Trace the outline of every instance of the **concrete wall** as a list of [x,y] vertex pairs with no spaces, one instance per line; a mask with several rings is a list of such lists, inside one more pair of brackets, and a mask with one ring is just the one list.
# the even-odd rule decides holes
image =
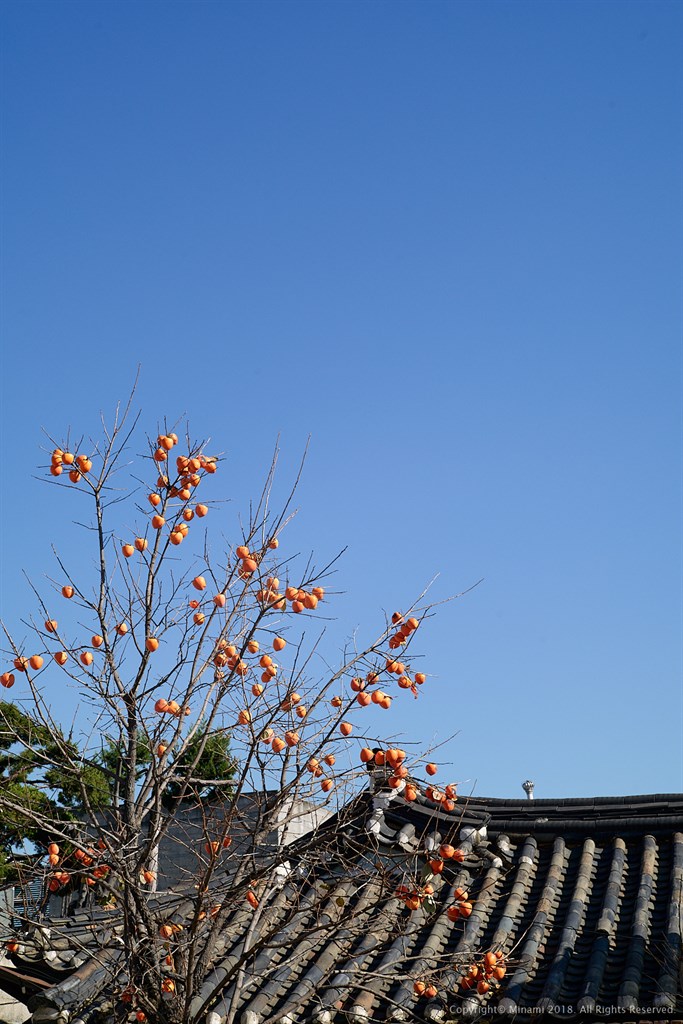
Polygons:
[[[225,805],[217,804],[206,808],[187,808],[177,813],[160,849],[158,871],[158,888],[163,889],[176,886],[192,880],[200,864],[200,858],[205,857],[204,846],[207,837],[219,836],[226,809]],[[305,801],[295,800],[288,811],[282,813],[280,827],[268,839],[265,846],[274,846],[278,842],[288,845],[319,825],[330,816],[331,811]],[[241,823],[231,830],[233,839],[232,853],[239,853],[241,846],[247,845],[250,819],[256,823],[258,808],[247,794],[241,801],[240,813]]]
[[[11,996],[0,988],[0,1024],[21,1024],[29,1018],[30,1014],[26,1005]],[[5,966],[12,967],[11,963],[8,962],[4,956],[0,956],[0,965]]]

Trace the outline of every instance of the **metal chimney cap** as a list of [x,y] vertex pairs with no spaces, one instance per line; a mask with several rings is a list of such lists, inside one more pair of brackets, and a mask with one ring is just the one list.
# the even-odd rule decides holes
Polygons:
[[526,780],[522,783],[522,787],[527,795],[527,799],[533,799],[534,783],[532,780]]

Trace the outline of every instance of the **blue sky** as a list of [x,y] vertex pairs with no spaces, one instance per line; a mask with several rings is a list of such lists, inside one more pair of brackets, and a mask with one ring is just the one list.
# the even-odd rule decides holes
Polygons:
[[204,2],[80,3],[55,0],[2,6],[2,521],[0,611],[14,625],[32,604],[22,570],[37,580],[49,569],[52,540],[86,571],[90,556],[69,523],[79,514],[74,500],[39,479],[41,429],[96,433],[100,409],[110,413],[142,364],[138,401],[146,430],[182,414],[226,456],[224,530],[230,533],[262,479],[277,434],[281,435],[283,490],[310,433],[312,440],[290,544],[323,562],[347,545],[336,579],[326,648],[331,657],[354,628],[369,637],[385,610],[406,606],[437,573],[436,600],[485,582],[426,623],[421,644],[432,679],[419,702],[396,704],[392,727],[425,745],[458,733],[439,755],[481,795],[522,795],[521,780],[535,778],[537,797],[674,791],[683,789],[681,481],[682,142],[681,5],[676,3]]

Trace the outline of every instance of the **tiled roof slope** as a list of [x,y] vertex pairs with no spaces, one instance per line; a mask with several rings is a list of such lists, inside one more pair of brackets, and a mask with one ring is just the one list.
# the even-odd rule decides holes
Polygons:
[[[298,845],[300,876],[296,913],[287,915],[292,889],[286,885],[274,902],[271,916],[281,915],[290,943],[286,957],[274,943],[258,957],[238,998],[240,1023],[363,1024],[367,1021],[448,1021],[491,1017],[529,1022],[565,1019],[628,1021],[683,1020],[681,931],[683,912],[683,795],[666,795],[580,800],[527,800],[473,799],[458,803],[454,813],[437,812],[423,797],[411,805],[379,784],[376,792],[362,795],[345,824],[344,872],[328,862],[329,918],[341,918],[336,933],[312,934],[306,910],[309,894],[324,877],[304,878],[307,838]],[[52,983],[47,989],[37,982],[31,1002],[35,1022],[57,1019],[85,1024],[107,1021],[107,957],[117,955],[109,939],[115,930],[114,920],[81,918],[53,924],[48,938],[36,930],[13,960],[21,974]],[[356,892],[348,859],[378,864],[378,885],[401,860],[423,858],[426,851],[456,837],[465,862],[447,861],[445,872],[434,879],[436,905],[411,911],[391,891],[378,914],[369,885]],[[460,987],[466,970],[488,949],[505,954],[506,976],[483,995]],[[445,913],[458,887],[466,888],[475,907],[469,918],[452,923]],[[206,1015],[206,1024],[223,1024],[234,994],[230,985]],[[435,998],[416,997],[412,984],[423,977],[439,989]],[[249,921],[243,909],[233,915],[235,948]],[[86,950],[94,944],[103,950],[94,962]],[[363,927],[344,925],[352,918]],[[220,954],[229,963],[230,948]]]
[[[494,995],[461,998],[457,1017],[475,1016],[485,1005],[501,1014],[536,1020],[558,1007],[562,1016],[576,1014],[634,1020],[651,1018],[655,1009],[669,1017],[683,1016],[681,989],[681,936],[683,902],[683,795],[571,800],[469,800],[463,818],[483,821],[488,845],[481,853],[500,855],[500,859],[483,860],[478,870],[465,870],[456,883],[467,883],[476,908],[463,929],[449,934],[454,954],[470,949],[503,949],[515,964]],[[442,1019],[436,1006],[427,1018]],[[456,971],[450,985],[455,990]]]

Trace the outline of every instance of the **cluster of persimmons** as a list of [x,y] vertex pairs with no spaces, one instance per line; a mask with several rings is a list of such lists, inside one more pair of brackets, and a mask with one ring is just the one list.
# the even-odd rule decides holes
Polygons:
[[[191,509],[190,503],[204,473],[213,475],[217,469],[217,459],[199,453],[195,455],[180,456],[176,459],[177,477],[172,483],[164,473],[157,478],[157,487],[164,493],[149,493],[149,502],[155,510],[162,506],[162,513],[151,516],[150,524],[153,531],[160,531],[168,520],[170,526],[169,543],[178,546],[189,532],[189,524],[195,516],[202,518],[208,514],[208,506],[199,502]],[[77,483],[92,470],[93,463],[89,457],[56,447],[51,454],[50,475],[60,477],[65,466],[71,468],[68,475],[71,482]],[[157,465],[166,462],[169,452],[178,442],[177,434],[159,435],[153,457]],[[43,668],[44,658],[40,653],[27,657],[18,654],[13,663],[14,669],[19,672],[38,671]],[[137,536],[130,542],[123,543],[120,550],[127,560],[137,553],[144,554],[151,547],[146,536]],[[92,651],[87,647],[73,651],[85,668],[90,668],[94,660]],[[57,665],[65,666],[70,656],[64,648],[51,653]],[[15,684],[15,675],[8,670],[0,675],[0,684],[8,689]],[[127,621],[120,621],[113,626],[113,636],[124,636],[130,631]],[[50,618],[44,622],[45,632],[58,637],[58,620]],[[149,635],[145,640],[145,648],[150,654],[159,648],[159,639]],[[105,646],[105,638],[99,634],[93,634],[89,646],[97,650]],[[61,587],[61,595],[66,599],[71,600],[77,591],[70,583]]]
[[76,872],[82,878],[89,887],[95,887],[99,881],[107,878],[110,872],[110,866],[102,860],[105,845],[101,840],[98,844],[97,850],[90,847],[86,849],[75,846],[71,847],[65,855],[56,841],[47,845],[47,857],[49,865],[52,870],[48,878],[48,887],[51,892],[55,893],[72,881]]
[[67,467],[69,480],[73,483],[78,483],[83,475],[88,474],[92,469],[92,460],[87,456],[82,454],[74,455],[74,453],[57,448],[52,451],[51,460],[50,472],[52,476],[57,477],[61,475],[64,471],[64,467]]
[[[479,957],[474,957],[466,969],[460,983],[460,987],[462,994],[474,989],[480,995],[484,995],[490,991],[492,987],[499,984],[506,975],[506,967],[504,953],[500,950],[487,952]],[[415,981],[413,988],[416,995],[421,997],[434,998],[439,992],[434,980],[419,980]]]

